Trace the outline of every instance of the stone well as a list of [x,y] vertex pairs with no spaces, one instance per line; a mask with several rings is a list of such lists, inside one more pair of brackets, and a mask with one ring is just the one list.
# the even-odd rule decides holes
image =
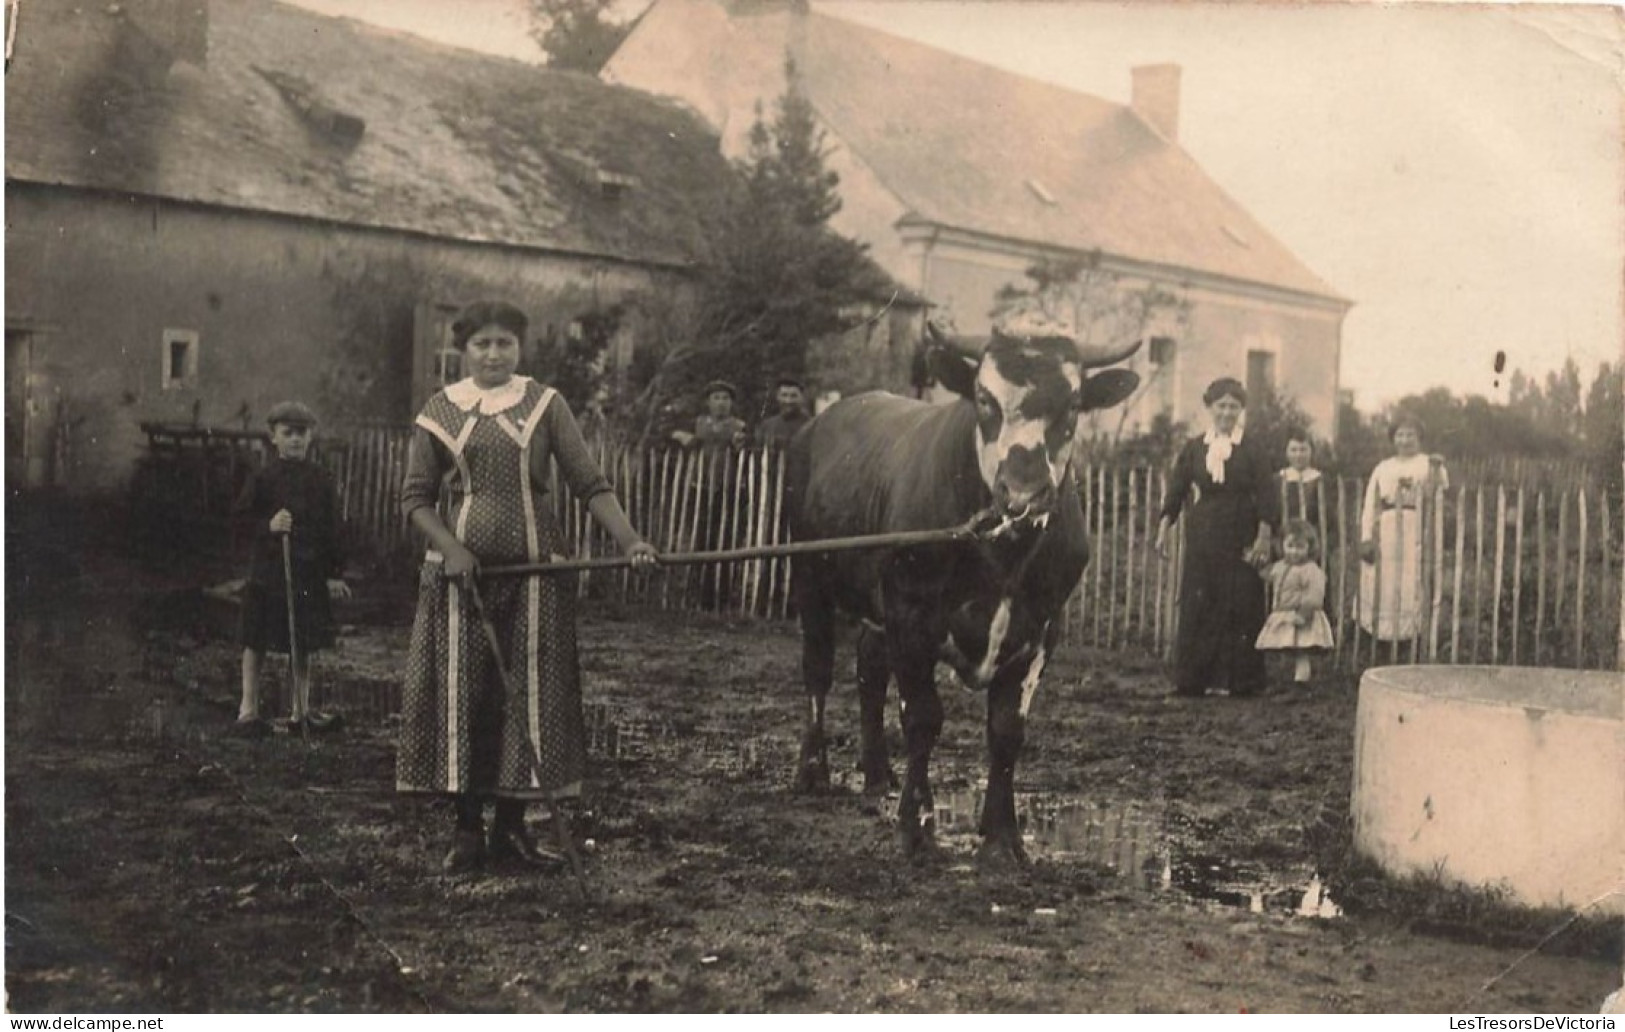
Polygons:
[[1358,705],[1352,806],[1356,847],[1394,875],[1439,871],[1446,879],[1474,886],[1507,888],[1515,901],[1529,905],[1583,907],[1602,897],[1598,910],[1625,914],[1625,674],[1526,667],[1416,666],[1371,669],[1362,677]]

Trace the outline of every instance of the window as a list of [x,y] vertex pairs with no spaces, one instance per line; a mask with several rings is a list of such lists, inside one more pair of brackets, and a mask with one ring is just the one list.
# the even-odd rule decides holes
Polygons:
[[437,354],[437,371],[438,381],[441,386],[457,383],[464,378],[462,370],[463,352],[457,349],[448,347],[440,350]]
[[199,348],[199,336],[196,331],[168,329],[164,331],[161,357],[162,367],[162,385],[164,390],[195,388],[197,383]]
[[1265,350],[1249,350],[1247,354],[1247,379],[1246,386],[1250,396],[1261,397],[1273,391],[1275,384],[1275,352]]

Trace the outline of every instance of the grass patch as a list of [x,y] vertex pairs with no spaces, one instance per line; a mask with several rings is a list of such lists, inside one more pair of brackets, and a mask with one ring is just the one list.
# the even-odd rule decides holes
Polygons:
[[1530,949],[1538,947],[1547,954],[1598,959],[1617,965],[1625,959],[1625,919],[1593,909],[1579,914],[1574,908],[1534,907],[1516,902],[1508,888],[1469,886],[1448,878],[1440,868],[1400,877],[1389,873],[1354,848],[1352,817],[1345,804],[1328,803],[1305,835],[1328,891],[1348,915],[1389,921],[1415,933],[1489,946]]

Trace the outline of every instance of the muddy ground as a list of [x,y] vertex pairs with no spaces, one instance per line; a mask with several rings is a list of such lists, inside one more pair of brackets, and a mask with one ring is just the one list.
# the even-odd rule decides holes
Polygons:
[[408,636],[400,606],[351,605],[339,647],[318,660],[319,697],[350,718],[346,732],[308,746],[285,735],[251,743],[223,736],[235,710],[237,654],[188,592],[108,580],[34,605],[27,624],[12,621],[6,689],[5,982],[12,1011],[613,1011],[1592,1012],[1619,982],[1617,926],[1578,944],[1468,921],[1425,922],[1352,883],[1343,865],[1356,684],[1343,676],[1257,698],[1170,702],[1155,661],[1069,647],[1046,675],[1018,776],[1032,865],[1022,873],[981,873],[973,861],[976,786],[982,772],[979,698],[946,687],[947,729],[935,762],[942,849],[933,862],[900,863],[883,802],[857,792],[849,642],[831,712],[842,785],[819,798],[789,792],[799,716],[797,638],[789,626],[593,606],[581,618],[583,659],[594,739],[590,791],[573,825],[590,844],[586,897],[569,874],[439,875],[451,821],[443,805],[395,797],[389,700]]

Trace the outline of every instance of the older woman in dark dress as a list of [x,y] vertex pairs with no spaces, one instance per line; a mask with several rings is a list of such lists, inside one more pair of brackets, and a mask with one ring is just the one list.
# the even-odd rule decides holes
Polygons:
[[1212,423],[1210,430],[1189,440],[1175,461],[1157,535],[1157,551],[1166,557],[1169,532],[1182,511],[1188,514],[1175,653],[1174,687],[1178,695],[1200,696],[1209,688],[1226,688],[1231,695],[1255,695],[1265,687],[1264,657],[1253,645],[1266,617],[1264,583],[1256,568],[1270,557],[1272,527],[1278,522],[1278,498],[1271,457],[1263,454],[1238,423],[1248,400],[1244,387],[1233,378],[1215,380],[1203,395]]

